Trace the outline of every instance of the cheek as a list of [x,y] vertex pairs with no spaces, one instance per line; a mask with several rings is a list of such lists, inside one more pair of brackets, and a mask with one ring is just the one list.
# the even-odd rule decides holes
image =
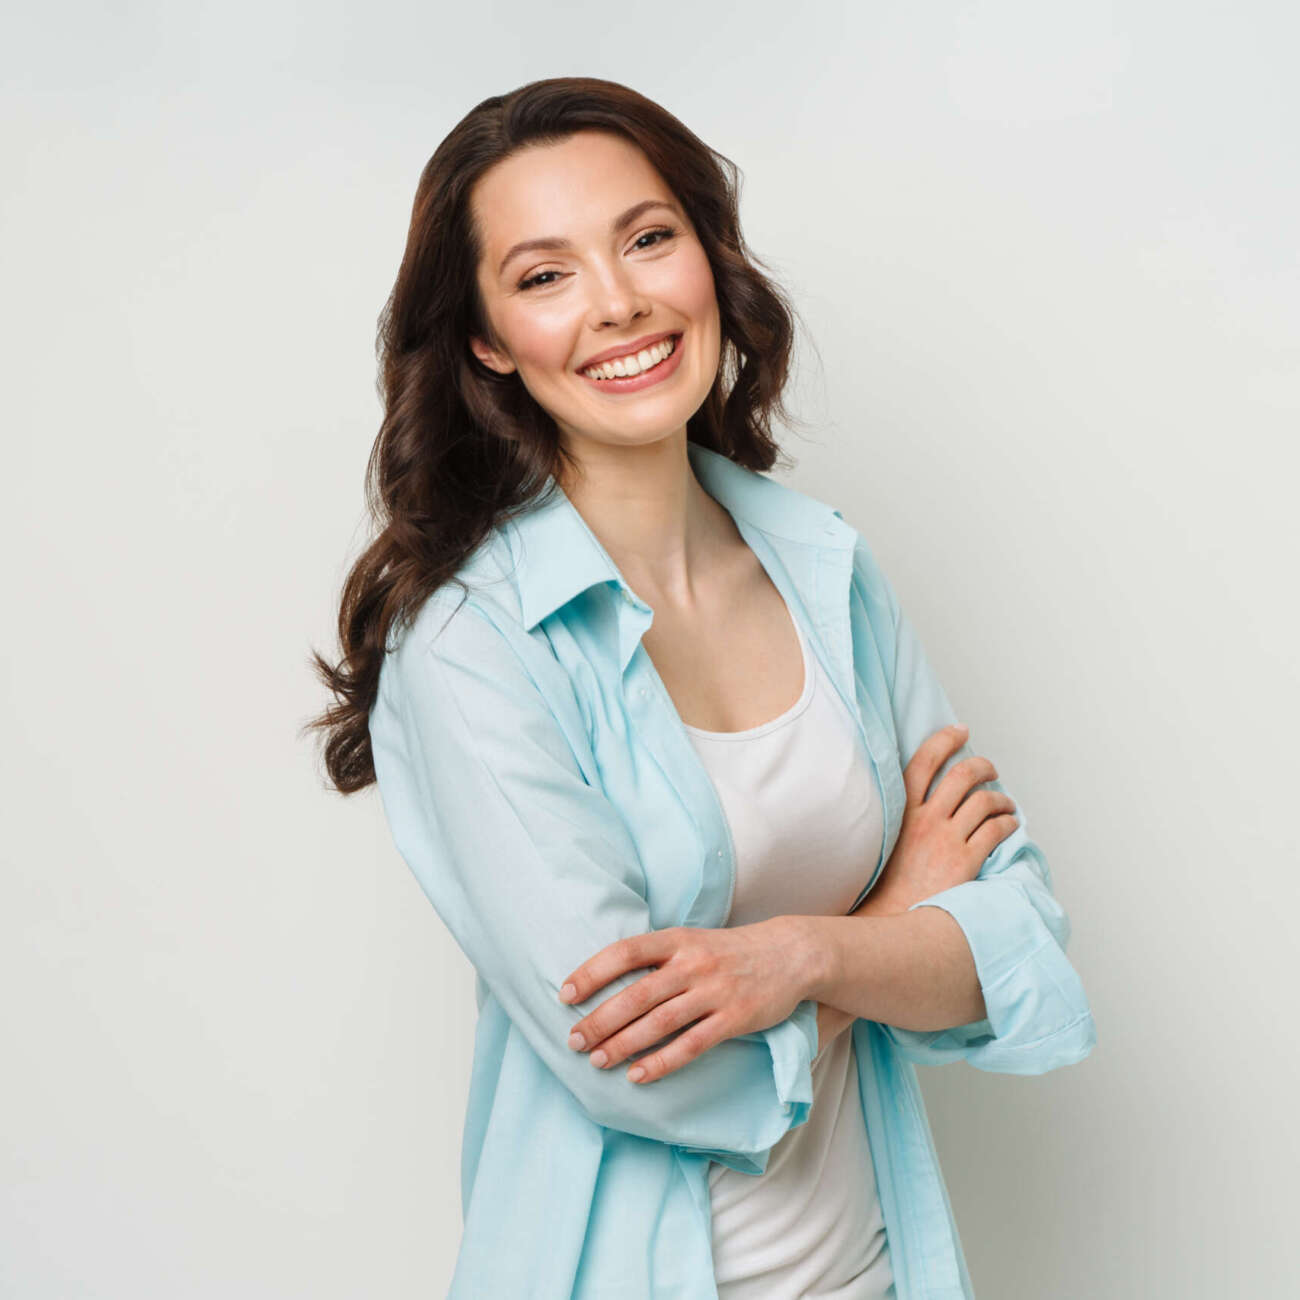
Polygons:
[[702,248],[694,247],[694,256],[682,259],[680,276],[678,281],[681,307],[696,319],[703,319],[717,314],[716,290],[710,265]]
[[571,339],[572,331],[568,321],[551,318],[547,313],[529,313],[526,318],[505,323],[512,353],[518,365],[527,370],[540,371],[566,367],[572,351]]

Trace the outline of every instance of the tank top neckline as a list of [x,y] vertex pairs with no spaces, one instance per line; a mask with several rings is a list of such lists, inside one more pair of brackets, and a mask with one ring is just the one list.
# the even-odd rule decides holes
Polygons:
[[816,665],[798,621],[787,604],[786,611],[795,630],[800,647],[804,676],[803,686],[799,697],[791,706],[773,719],[753,727],[737,731],[711,731],[683,723],[685,730],[692,735],[710,741],[730,742],[757,739],[793,721],[810,705],[814,693],[816,681]]

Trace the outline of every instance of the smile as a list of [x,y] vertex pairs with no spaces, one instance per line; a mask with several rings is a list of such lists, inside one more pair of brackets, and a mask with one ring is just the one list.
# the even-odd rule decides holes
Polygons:
[[674,372],[680,363],[681,353],[679,346],[681,334],[675,334],[659,343],[643,350],[587,369],[579,372],[588,383],[606,392],[617,393],[636,391],[662,381]]

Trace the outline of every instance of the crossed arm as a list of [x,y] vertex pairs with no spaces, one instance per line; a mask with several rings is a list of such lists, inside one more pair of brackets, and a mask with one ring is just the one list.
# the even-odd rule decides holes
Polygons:
[[907,800],[899,835],[884,871],[863,902],[851,915],[787,914],[729,931],[671,930],[615,941],[569,975],[564,986],[585,1002],[613,977],[650,966],[656,973],[604,1003],[574,1026],[571,1044],[603,1069],[620,1063],[693,1019],[704,1018],[695,1027],[635,1064],[628,1078],[650,1081],[678,1069],[721,1038],[781,1020],[793,1003],[809,1003],[817,1028],[816,1056],[857,1018],[876,1021],[903,1035],[979,1032],[989,1014],[973,947],[955,918],[940,907],[917,907],[937,892],[972,879],[992,848],[1018,824],[1009,795],[977,789],[997,771],[988,759],[973,755],[958,764],[927,794],[937,772],[961,744],[967,729],[952,725],[935,732],[918,746],[903,774]]
[[[778,1020],[792,1002],[815,1006],[818,1055],[858,1017],[888,1023],[894,1032],[943,1031],[981,1022],[987,1012],[972,952],[957,920],[939,908],[908,909],[897,893],[876,890],[848,917],[790,914],[733,929],[706,930],[678,927],[627,937],[605,947],[564,978],[559,1000],[576,1004],[595,999],[613,978],[652,968],[635,983],[603,1001],[571,1027],[570,1048],[590,1054],[591,1064],[604,1071],[632,1061],[628,1079],[646,1084],[669,1076],[726,1038]],[[666,1036],[707,1012],[715,1012],[666,1042]]]
[[950,914],[934,906],[908,911],[871,894],[849,917],[806,916],[812,977],[809,993],[818,1003],[819,1054],[858,1017],[912,1029],[945,1029],[985,1018],[987,1013],[971,950],[960,926]]

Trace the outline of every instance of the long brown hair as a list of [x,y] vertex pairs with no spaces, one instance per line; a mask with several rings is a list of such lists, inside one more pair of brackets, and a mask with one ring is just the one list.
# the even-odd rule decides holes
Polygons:
[[397,279],[380,317],[377,343],[384,414],[366,466],[366,504],[376,534],[344,579],[338,621],[341,660],[333,666],[313,648],[308,662],[336,700],[302,730],[324,730],[323,758],[330,780],[340,793],[358,792],[375,780],[368,725],[390,629],[410,622],[426,598],[450,580],[499,521],[539,502],[550,474],[560,481],[571,462],[552,419],[527,392],[517,374],[500,375],[472,356],[470,335],[494,339],[475,279],[482,246],[469,201],[474,184],[490,168],[526,145],[555,144],[584,129],[616,133],[639,147],[685,209],[708,256],[720,311],[722,356],[715,384],[687,426],[687,437],[753,470],[769,471],[782,454],[771,434],[772,416],[791,422],[782,400],[791,360],[796,313],[782,290],[760,271],[740,232],[738,169],[658,104],[621,84],[596,78],[561,77],[535,81],[477,104],[449,133],[422,170]]

